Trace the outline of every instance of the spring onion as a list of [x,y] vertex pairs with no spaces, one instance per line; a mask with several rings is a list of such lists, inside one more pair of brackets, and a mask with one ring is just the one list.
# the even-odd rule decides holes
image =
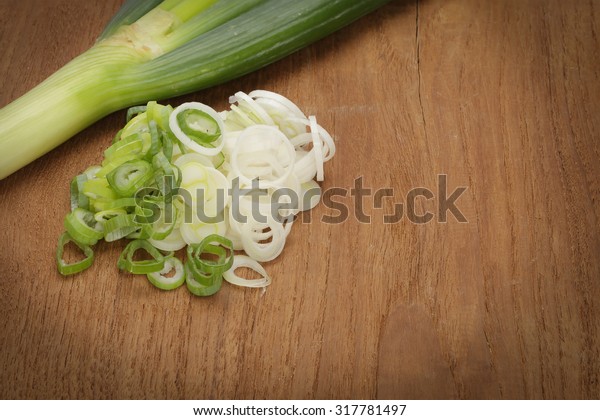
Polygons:
[[[228,282],[237,286],[255,288],[263,288],[269,286],[272,281],[263,267],[253,259],[242,255],[235,255],[231,269],[224,273],[223,277]],[[248,280],[238,276],[234,272],[239,268],[248,268],[263,276],[259,279],[255,280]]]
[[131,214],[120,214],[106,221],[104,225],[104,229],[105,235],[104,239],[108,242],[112,242],[123,238],[137,231],[140,227],[134,222],[135,215]]
[[[118,268],[129,272],[133,274],[145,274],[158,272],[164,269],[165,261],[165,256],[161,253],[153,246],[148,242],[142,239],[138,239],[129,243],[123,251],[118,262]],[[153,258],[151,259],[138,261],[134,260],[134,256],[137,251],[143,249]]]
[[[186,276],[187,286],[191,293],[198,296],[209,296],[218,292],[222,285],[223,273],[231,269],[234,257],[233,250],[233,246],[230,240],[218,235],[209,235],[198,244],[191,245],[187,247]],[[210,255],[217,258],[213,260],[208,257]]]
[[[94,122],[116,110],[146,102],[180,95],[218,84],[245,74],[271,63],[335,31],[384,4],[390,0],[163,0],[127,0],[93,47],[66,65],[40,85],[0,111],[0,179],[4,178],[55,147]],[[128,116],[143,112],[143,108],[136,108]]]
[[[150,283],[162,290],[173,290],[181,286],[185,281],[185,270],[183,265],[180,260],[175,257],[169,257],[164,260],[164,268],[159,271],[148,273],[147,277]],[[167,275],[174,271],[173,276],[169,277]]]
[[211,108],[203,104],[195,103],[185,103],[177,108],[170,116],[169,126],[173,133],[185,147],[197,153],[203,154],[207,156],[214,156],[220,153],[223,147],[223,139],[221,134],[223,131],[223,123],[219,115]]
[[[75,240],[66,232],[60,236],[56,255],[57,264],[59,272],[63,275],[72,275],[84,271],[92,265],[94,260],[94,253],[91,247],[80,243]],[[85,257],[79,261],[72,263],[66,263],[63,258],[65,246],[70,242],[74,243],[83,253]]]
[[118,195],[122,197],[129,197],[144,186],[153,177],[154,172],[151,164],[143,160],[132,160],[119,166],[109,173],[106,178],[109,184]]
[[95,218],[94,213],[81,208],[77,208],[65,217],[64,223],[67,233],[77,242],[86,245],[95,245],[104,235],[103,227]]
[[[118,268],[134,274],[146,274],[149,281],[159,289],[172,290],[185,282],[188,290],[195,296],[211,296],[219,291],[224,279],[231,284],[246,287],[267,287],[272,281],[260,263],[271,261],[282,254],[298,213],[314,208],[322,194],[316,179],[324,177],[324,164],[336,153],[334,140],[313,116],[306,116],[288,99],[271,92],[258,91],[248,94],[239,92],[230,98],[230,109],[219,113],[204,104],[187,103],[175,108],[151,102],[128,113],[129,120],[105,152],[101,167],[90,167],[71,182],[71,201],[74,208],[65,218],[66,232],[60,243],[73,239],[84,252],[102,238],[106,241],[129,240],[117,263]],[[87,259],[72,268],[57,257],[60,272],[68,276],[90,266]],[[262,276],[257,280],[243,280],[234,271],[241,267],[249,268]],[[187,247],[185,263],[173,258],[173,253]],[[134,258],[138,251],[148,252],[150,259],[139,261]]]

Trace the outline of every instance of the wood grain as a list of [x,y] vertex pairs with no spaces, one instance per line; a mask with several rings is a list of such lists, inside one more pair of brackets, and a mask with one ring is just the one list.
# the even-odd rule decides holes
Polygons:
[[[438,174],[448,174],[448,194],[461,185],[469,189],[456,203],[469,222],[460,224],[451,214],[446,223],[413,224],[405,217],[395,224],[383,224],[383,213],[393,208],[389,198],[381,211],[365,200],[372,222],[364,225],[352,217],[340,226],[318,222],[323,215],[335,213],[321,205],[312,212],[312,223],[296,225],[282,257],[266,266],[275,281],[265,294],[226,285],[216,297],[197,300],[184,289],[163,294],[142,279],[118,273],[115,262],[122,244],[99,245],[95,267],[75,278],[61,279],[54,266],[55,247],[68,206],[68,182],[73,176],[96,161],[124,120],[123,111],[109,116],[29,166],[0,182],[0,398],[518,398],[600,398],[600,41],[600,1],[543,0],[428,0],[393,2],[355,24],[267,68],[227,84],[170,101],[198,100],[223,109],[231,92],[261,88],[280,92],[317,117],[337,138],[340,151],[327,167],[324,187],[350,188],[361,175],[367,188],[394,188],[394,201],[404,203],[410,190],[418,186],[437,192]],[[90,46],[121,1],[0,0],[0,106],[17,98]],[[436,211],[439,200],[420,199],[417,212]]]

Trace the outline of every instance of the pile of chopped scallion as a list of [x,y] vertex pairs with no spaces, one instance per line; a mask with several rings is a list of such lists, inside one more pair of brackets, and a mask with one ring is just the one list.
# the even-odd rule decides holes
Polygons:
[[[89,167],[71,181],[71,211],[64,219],[65,232],[60,236],[56,258],[59,270],[62,275],[76,274],[90,267],[94,259],[93,246],[100,240],[111,242],[123,239],[130,239],[118,260],[118,268],[131,273],[146,275],[150,283],[163,290],[174,290],[185,283],[192,294],[199,296],[213,295],[220,289],[223,279],[233,284],[248,287],[267,287],[272,281],[260,263],[273,260],[281,254],[297,213],[313,208],[320,200],[320,186],[316,183],[324,178],[323,164],[334,156],[335,150],[333,138],[318,124],[314,116],[307,117],[291,100],[272,92],[257,90],[246,94],[240,91],[230,98],[231,108],[220,113],[201,103],[185,103],[174,109],[154,102],[128,109],[126,126],[117,133],[110,147],[105,150],[102,165]],[[65,244],[74,243],[81,251],[83,258],[73,264],[64,260]],[[257,280],[248,280],[235,275],[235,269],[245,266],[263,276]],[[187,247],[186,260],[183,264],[173,253]],[[145,250],[149,259],[138,260],[135,255]]]

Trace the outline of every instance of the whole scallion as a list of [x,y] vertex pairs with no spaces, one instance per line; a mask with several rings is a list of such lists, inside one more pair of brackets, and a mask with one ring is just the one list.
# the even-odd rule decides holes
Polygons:
[[269,64],[335,31],[389,1],[383,0],[127,0],[93,46],[27,94],[0,110],[0,179],[4,178],[62,143],[83,129],[111,112],[133,105],[184,94],[230,80]]

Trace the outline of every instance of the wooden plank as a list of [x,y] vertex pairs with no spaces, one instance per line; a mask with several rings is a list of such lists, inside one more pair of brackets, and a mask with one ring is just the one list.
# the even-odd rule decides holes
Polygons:
[[[352,188],[357,177],[370,189],[391,188],[395,194],[376,210],[371,197],[363,202],[372,223],[359,223],[352,210],[346,223],[331,226],[319,220],[336,212],[321,205],[311,213],[312,223],[296,225],[282,257],[266,266],[275,281],[265,294],[226,285],[215,298],[193,299],[185,289],[163,294],[142,279],[118,273],[115,262],[123,244],[99,245],[95,267],[75,278],[61,279],[54,266],[55,247],[68,206],[68,182],[76,173],[100,160],[101,153],[123,122],[124,112],[115,113],[0,183],[0,398],[600,398],[600,157],[599,2],[445,0],[405,1],[397,0],[347,28],[267,68],[227,84],[171,101],[198,100],[223,109],[231,92],[261,88],[281,92],[318,118],[338,139],[338,155],[327,165],[325,187]],[[0,107],[15,99],[90,46],[121,2],[0,0]],[[458,187],[468,187],[455,203],[468,222],[460,223],[450,212],[444,224],[439,215],[439,174],[447,175],[447,197]],[[437,198],[417,198],[414,211],[435,215],[429,224],[413,224],[407,216],[410,190],[427,187]],[[382,223],[396,201],[404,203],[405,218],[394,224]],[[354,209],[351,196],[339,200]]]

